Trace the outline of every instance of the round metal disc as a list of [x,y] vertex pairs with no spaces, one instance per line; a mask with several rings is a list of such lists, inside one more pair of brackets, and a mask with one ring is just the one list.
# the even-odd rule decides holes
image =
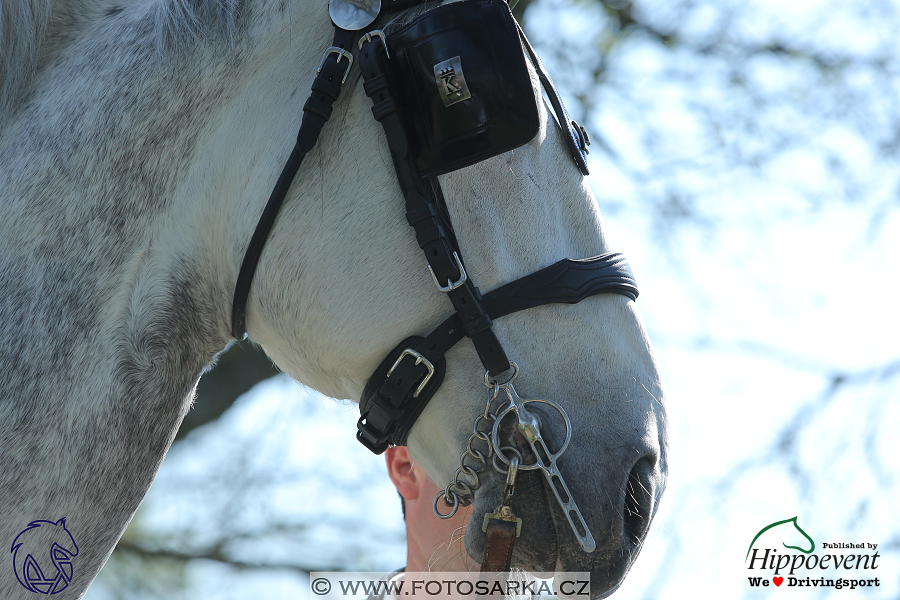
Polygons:
[[340,28],[351,31],[359,30],[371,24],[377,17],[381,9],[381,0],[329,0],[329,14],[334,24]]

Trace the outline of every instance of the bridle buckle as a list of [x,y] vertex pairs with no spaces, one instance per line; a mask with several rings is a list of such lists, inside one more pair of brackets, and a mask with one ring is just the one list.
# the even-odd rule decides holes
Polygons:
[[458,254],[454,251],[452,254],[461,277],[455,282],[453,282],[448,279],[446,287],[442,286],[438,280],[430,264],[428,265],[428,269],[437,288],[441,291],[446,293],[461,287],[467,280],[467,274],[459,258]]
[[435,368],[433,364],[421,354],[411,349],[405,349],[400,355],[387,373],[386,378],[388,378],[399,365],[406,356],[410,356],[416,358],[415,365],[424,364],[428,371],[425,377],[418,387],[413,395],[414,398],[419,396],[435,372]]
[[329,55],[336,54],[338,64],[342,58],[347,58],[348,64],[346,68],[342,79],[341,84],[345,83],[351,69],[353,61],[353,54],[344,49],[336,46],[330,46],[325,52],[316,73],[320,73]]
[[359,39],[358,46],[360,51],[365,43],[372,42],[374,37],[380,38],[385,50],[385,55],[387,59],[390,59],[390,54],[387,45],[385,32],[382,30],[373,30],[366,33]]

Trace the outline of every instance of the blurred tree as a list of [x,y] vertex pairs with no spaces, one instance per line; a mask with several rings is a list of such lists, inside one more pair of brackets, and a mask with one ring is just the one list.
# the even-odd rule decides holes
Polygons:
[[236,401],[238,397],[251,389],[257,383],[280,373],[278,369],[259,347],[248,341],[241,341],[233,344],[219,356],[213,368],[202,376],[198,384],[196,398],[192,407],[183,421],[176,436],[176,441],[182,439],[192,430],[218,418]]

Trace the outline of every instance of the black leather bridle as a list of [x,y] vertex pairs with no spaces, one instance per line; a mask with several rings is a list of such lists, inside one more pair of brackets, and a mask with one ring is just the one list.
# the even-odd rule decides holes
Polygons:
[[[628,263],[620,253],[608,253],[588,259],[565,259],[482,295],[467,274],[441,194],[437,175],[483,160],[511,148],[491,141],[489,129],[476,132],[485,149],[432,168],[423,163],[421,132],[412,131],[410,99],[398,78],[406,74],[414,60],[402,57],[419,47],[408,36],[438,36],[443,29],[464,36],[466,24],[479,22],[498,23],[518,39],[503,47],[531,60],[556,115],[570,153],[581,174],[588,175],[585,157],[588,141],[585,131],[569,118],[554,85],[503,0],[464,0],[437,8],[395,33],[397,41],[376,26],[388,13],[422,4],[424,0],[382,0],[380,10],[368,9],[374,20],[336,23],[334,41],[326,51],[305,104],[297,141],[273,190],[249,244],[237,279],[232,310],[232,334],[239,339],[246,335],[246,304],[257,263],[289,188],[306,154],[313,148],[351,69],[356,45],[366,93],[373,99],[373,115],[383,126],[406,205],[407,220],[413,228],[437,287],[447,295],[456,311],[427,336],[407,337],[385,358],[367,382],[360,403],[357,440],[378,455],[390,445],[405,445],[413,424],[441,384],[446,370],[445,353],[464,337],[469,337],[489,376],[496,377],[511,369],[510,361],[491,327],[494,319],[525,309],[552,303],[575,303],[598,293],[617,293],[636,300],[638,291]],[[331,0],[345,8],[347,0]]]

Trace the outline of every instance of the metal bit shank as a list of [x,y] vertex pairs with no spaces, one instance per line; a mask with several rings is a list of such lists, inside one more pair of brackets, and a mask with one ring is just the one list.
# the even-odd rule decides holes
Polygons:
[[[596,547],[596,543],[581,512],[577,506],[568,487],[563,478],[557,464],[557,460],[567,448],[571,439],[572,431],[571,421],[561,406],[552,401],[540,399],[521,399],[510,381],[500,385],[510,399],[509,405],[498,414],[492,430],[492,443],[500,460],[510,466],[510,461],[501,450],[499,435],[500,424],[504,417],[511,412],[515,414],[517,420],[516,427],[529,444],[536,457],[536,463],[518,465],[518,470],[532,470],[539,469],[545,476],[572,529],[582,548],[587,552],[592,552]],[[566,436],[561,448],[555,453],[551,452],[542,438],[538,419],[525,407],[531,403],[543,403],[552,407],[562,415],[566,425]]]

